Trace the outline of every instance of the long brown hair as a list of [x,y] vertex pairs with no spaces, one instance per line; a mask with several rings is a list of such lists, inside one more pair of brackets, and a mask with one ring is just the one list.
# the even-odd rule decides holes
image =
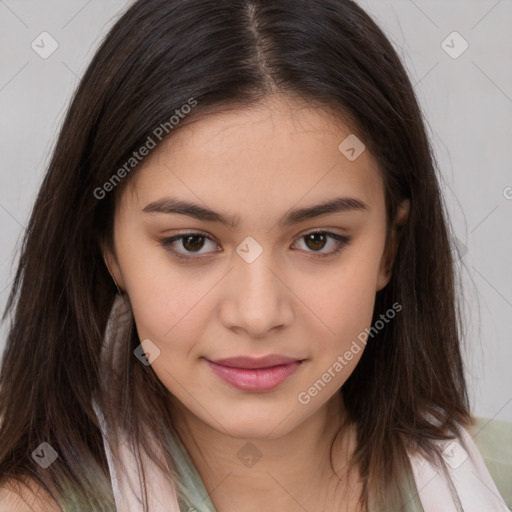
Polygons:
[[[198,104],[167,135],[213,111],[252,106],[272,92],[291,95],[327,108],[346,120],[376,159],[384,178],[389,228],[401,201],[409,198],[411,206],[408,222],[402,227],[391,282],[377,294],[373,320],[397,301],[404,309],[369,341],[359,363],[341,390],[351,422],[357,426],[358,444],[354,461],[361,469],[365,484],[361,502],[379,505],[398,480],[405,458],[404,438],[413,443],[429,458],[439,460],[434,441],[455,435],[457,424],[472,424],[460,347],[461,326],[447,217],[440,190],[436,164],[413,87],[394,48],[372,19],[351,0],[136,0],[107,35],[85,73],[71,103],[29,221],[4,318],[11,317],[0,377],[0,480],[31,475],[54,496],[64,509],[113,510],[112,492],[101,434],[91,400],[99,392],[99,359],[106,323],[117,291],[101,256],[100,241],[112,247],[113,214],[118,196],[138,168],[129,171],[117,187],[100,198],[97,193],[153,134],[192,98]],[[110,414],[126,425],[143,445],[145,430],[160,435],[158,420],[168,408],[169,394],[150,367],[143,367],[132,354],[139,341],[132,335],[123,359],[121,401]],[[29,456],[41,442],[47,442],[59,453],[59,461],[43,471]]]

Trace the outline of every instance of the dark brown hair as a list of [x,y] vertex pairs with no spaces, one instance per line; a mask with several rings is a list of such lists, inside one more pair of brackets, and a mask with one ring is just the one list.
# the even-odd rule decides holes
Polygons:
[[[460,343],[461,327],[446,210],[442,200],[434,157],[414,90],[394,48],[373,20],[351,0],[138,0],[131,5],[107,35],[85,73],[71,103],[28,224],[15,277],[4,316],[11,320],[0,376],[0,480],[28,475],[40,482],[65,510],[114,510],[104,445],[90,398],[99,394],[99,359],[106,323],[117,290],[101,256],[100,241],[112,248],[112,230],[116,199],[137,168],[101,200],[93,193],[114,175],[161,125],[192,98],[198,103],[171,133],[213,111],[253,106],[270,94],[280,93],[322,106],[351,121],[351,127],[377,160],[385,182],[388,229],[403,198],[411,201],[409,221],[402,227],[391,281],[376,297],[374,320],[397,301],[404,309],[369,342],[359,363],[341,389],[350,420],[358,429],[358,446],[355,457],[366,483],[361,501],[378,507],[396,483],[405,462],[405,442],[415,444],[428,458],[439,459],[433,440],[453,437],[459,424],[471,425]],[[148,428],[159,436],[157,417],[167,411],[169,394],[150,367],[145,369],[132,355],[139,341],[134,333],[126,347],[119,407],[108,412],[128,426],[141,444]],[[29,455],[44,440],[59,452],[60,461],[42,471]]]

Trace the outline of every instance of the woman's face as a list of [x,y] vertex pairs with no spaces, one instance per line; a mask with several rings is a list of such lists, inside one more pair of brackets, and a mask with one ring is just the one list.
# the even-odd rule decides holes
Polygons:
[[[118,259],[105,255],[118,284],[129,296],[140,340],[147,351],[156,376],[177,399],[179,409],[190,418],[237,438],[274,438],[289,432],[323,409],[351,374],[364,351],[364,331],[371,326],[375,295],[389,281],[385,258],[386,222],[384,188],[375,159],[352,138],[349,126],[341,130],[322,109],[301,107],[281,96],[265,102],[260,108],[212,115],[177,131],[166,145],[152,151],[121,197],[115,217],[115,245]],[[238,360],[214,362],[239,357],[252,358],[249,362]]]

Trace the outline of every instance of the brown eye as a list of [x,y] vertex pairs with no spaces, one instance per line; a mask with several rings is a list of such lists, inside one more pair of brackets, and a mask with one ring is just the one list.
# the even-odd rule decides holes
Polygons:
[[[306,252],[319,253],[315,256],[322,257],[326,257],[334,255],[340,252],[344,247],[350,243],[352,237],[343,236],[327,231],[314,231],[301,236],[300,240],[304,240],[304,244],[306,247]],[[329,251],[322,251],[327,245],[328,247],[330,241],[333,241],[334,248]]]
[[192,252],[200,250],[204,244],[205,237],[198,235],[187,236],[182,238],[183,241],[182,244],[185,249]]
[[[193,254],[208,254],[206,251],[198,252],[202,250],[209,241],[212,244],[214,248],[218,247],[209,236],[207,236],[201,233],[186,233],[184,234],[160,240],[161,245],[167,250],[179,258],[192,261],[201,259],[204,256],[196,256]],[[179,245],[178,242],[182,242]]]
[[309,248],[315,251],[321,250],[325,245],[328,239],[329,238],[322,233],[318,232],[316,233],[312,233],[305,236],[306,243]]

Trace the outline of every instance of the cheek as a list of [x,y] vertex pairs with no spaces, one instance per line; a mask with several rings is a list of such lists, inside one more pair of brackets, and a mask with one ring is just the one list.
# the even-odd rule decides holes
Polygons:
[[180,329],[190,329],[190,318],[193,317],[197,326],[197,310],[201,305],[201,299],[205,297],[214,283],[211,276],[202,278],[189,269],[185,269],[170,260],[170,256],[166,252],[158,243],[150,240],[140,240],[134,247],[132,242],[136,237],[120,238],[119,261],[122,271],[126,289],[129,296],[141,340],[147,338],[165,343]]
[[191,396],[199,396],[201,392],[201,380],[196,373],[197,365],[192,363],[196,360],[199,353],[198,341],[207,327],[205,323],[208,317],[197,303],[199,299],[183,301],[181,295],[177,290],[173,292],[162,292],[149,295],[134,295],[131,301],[138,336],[144,346],[144,340],[151,340],[150,349],[156,346],[158,350],[158,356],[150,363],[158,378],[169,391],[183,403],[188,403]]
[[312,279],[310,282],[301,281],[304,285],[297,294],[306,298],[305,302],[309,309],[303,309],[311,320],[302,322],[308,333],[308,338],[315,341],[311,346],[312,365],[308,377],[308,386],[320,379],[334,390],[343,384],[357,365],[365,349],[374,309],[376,290],[376,278],[380,259],[378,249],[368,244],[363,251],[363,243],[360,250],[351,252],[342,265],[333,266],[328,278],[316,281],[315,287]]
[[148,338],[155,343],[164,355],[173,354],[173,357],[179,358],[192,349],[202,333],[206,329],[206,325],[209,315],[204,309],[207,303],[204,299],[209,287],[200,282],[194,287],[189,283],[183,285],[178,278],[170,281],[169,286],[164,286],[161,280],[152,287],[147,282],[141,283],[139,287],[132,287],[130,299],[140,341]]
[[317,318],[317,324],[325,334],[325,339],[335,343],[349,335],[357,335],[360,330],[368,326],[371,321],[374,307],[379,260],[375,252],[361,250],[352,250],[339,265],[332,265],[327,273],[324,269],[320,274],[310,275],[306,278],[299,276],[294,287],[298,294],[303,300],[309,314]]
[[342,290],[333,291],[329,296],[329,300],[325,302],[324,316],[329,324],[329,330],[324,328],[321,332],[329,334],[325,335],[312,332],[309,338],[316,340],[310,353],[311,359],[308,370],[304,373],[297,396],[297,402],[303,406],[317,408],[327,401],[348,379],[356,367],[366,347],[367,330],[370,326],[374,304],[374,295],[368,286],[364,291],[362,286],[357,289],[358,294],[350,294],[348,286]]

